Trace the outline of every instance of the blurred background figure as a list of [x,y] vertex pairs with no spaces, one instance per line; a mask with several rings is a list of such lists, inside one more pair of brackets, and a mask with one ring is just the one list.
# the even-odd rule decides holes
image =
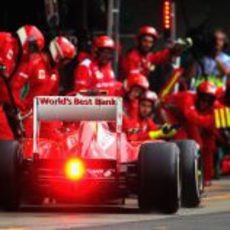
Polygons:
[[230,57],[226,52],[228,45],[228,39],[226,33],[223,29],[215,29],[213,33],[211,34],[210,39],[209,49],[207,50],[207,54],[201,59],[199,63],[198,74],[198,80],[197,84],[203,80],[208,79],[214,83],[217,86],[222,87],[220,86],[225,86],[230,73]]
[[[26,25],[21,27],[14,33],[0,32],[0,63],[1,67],[0,90],[0,130],[0,139],[13,139],[15,134],[18,130],[15,130],[15,125],[10,117],[6,117],[4,111],[10,114],[11,106],[12,101],[10,100],[9,89],[14,97],[15,102],[20,108],[21,106],[20,98],[17,94],[15,88],[7,89],[7,85],[10,86],[16,82],[14,78],[15,73],[19,65],[25,66],[29,64],[30,56],[37,52],[40,52],[43,48],[45,44],[45,40],[43,35],[41,31],[36,27],[32,25]],[[26,79],[28,78],[28,75],[22,74],[21,78]],[[14,133],[11,132],[11,129],[14,130]],[[4,78],[8,79],[4,82]],[[6,81],[9,82],[6,84]],[[15,116],[15,114],[12,115]]]
[[87,58],[77,65],[74,73],[75,83],[75,91],[92,90],[107,91],[107,95],[116,94],[116,92],[112,92],[117,88],[121,88],[121,83],[117,82],[115,74],[112,65],[112,61],[114,53],[115,47],[114,40],[110,37],[105,35],[96,37],[93,43],[92,52],[92,58]]
[[148,91],[149,86],[148,79],[147,81],[146,77],[139,73],[130,73],[128,77],[124,82],[124,87],[123,104],[123,108],[125,116],[128,119],[130,119],[137,116],[138,112],[139,99],[140,99],[145,92],[147,89]]
[[148,78],[150,74],[150,73],[154,71],[156,67],[156,65],[168,62],[174,55],[176,56],[180,54],[180,52],[178,48],[173,46],[169,49],[164,49],[163,51],[159,52],[154,52],[153,50],[155,46],[155,44],[158,38],[158,33],[154,27],[148,26],[144,26],[139,29],[136,40],[136,47],[135,47],[129,51],[123,59],[123,65],[124,72],[126,77],[131,73],[139,72]]
[[214,111],[216,106],[216,92],[217,88],[213,83],[208,81],[204,81],[198,86],[197,93],[192,92],[188,91],[180,92],[168,96],[164,103],[164,107],[167,112],[168,117],[167,118],[171,124],[177,124],[181,127],[178,131],[175,137],[177,139],[193,139],[199,144],[201,152],[204,162],[204,177],[206,185],[209,185],[211,180],[214,175],[214,156],[217,151],[216,140],[217,142],[217,131],[215,127],[214,118]]
[[[12,86],[14,93],[15,98],[18,98],[18,105],[25,119],[23,120],[27,136],[30,137],[32,136],[33,126],[32,117],[33,101],[34,97],[38,96],[53,95],[59,95],[60,87],[59,83],[60,79],[59,71],[64,65],[76,55],[75,47],[73,45],[69,40],[62,36],[58,36],[50,42],[48,51],[43,53],[41,49],[31,55],[30,56],[27,62],[20,63],[13,77]],[[22,95],[22,91],[27,88],[26,92]]]
[[174,129],[171,125],[167,124],[166,124],[162,126],[157,124],[153,121],[154,117],[156,114],[156,109],[158,101],[158,97],[156,93],[152,91],[148,90],[143,93],[143,95],[139,98],[138,103],[138,108],[137,115],[128,119],[124,117],[124,130],[126,133],[129,140],[134,141],[141,141],[146,140],[157,139],[172,138],[176,133],[176,129]]

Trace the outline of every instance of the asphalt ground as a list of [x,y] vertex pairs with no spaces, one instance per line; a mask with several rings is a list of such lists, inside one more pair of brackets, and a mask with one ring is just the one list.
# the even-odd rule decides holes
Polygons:
[[114,230],[137,230],[179,230],[177,229],[188,230],[192,229],[201,230],[230,230],[230,180],[229,176],[217,181],[213,181],[213,185],[205,189],[203,196],[202,202],[199,208],[191,208],[193,209],[181,208],[175,215],[165,215],[157,213],[145,214],[138,212],[136,200],[132,199],[127,200],[125,206],[121,207],[118,206],[114,207],[109,206],[97,207],[84,206],[80,207],[72,206],[43,205],[42,207],[37,206],[24,207],[23,206],[19,212],[12,213],[0,212],[0,230],[15,230],[34,229],[49,230],[51,229],[66,230],[82,229],[87,230],[91,229],[100,230],[105,230],[109,229]]

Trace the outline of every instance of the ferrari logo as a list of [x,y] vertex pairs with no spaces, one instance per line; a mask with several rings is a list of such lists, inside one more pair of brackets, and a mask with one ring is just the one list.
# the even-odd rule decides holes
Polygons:
[[156,66],[151,64],[149,61],[148,65],[148,69],[152,72],[155,70]]
[[100,71],[96,71],[95,75],[96,73],[96,78],[99,79],[103,79],[103,75]]
[[57,78],[56,74],[51,74],[51,80],[56,80]]
[[11,60],[13,57],[14,53],[12,49],[10,49],[7,54],[7,59]]
[[45,71],[44,69],[40,69],[38,72],[38,79],[42,79],[40,80],[45,79],[46,76]]

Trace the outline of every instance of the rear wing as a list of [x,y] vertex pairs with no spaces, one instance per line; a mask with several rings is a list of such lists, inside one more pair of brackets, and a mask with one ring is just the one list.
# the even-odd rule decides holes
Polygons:
[[122,131],[122,98],[118,97],[90,97],[78,95],[76,96],[39,96],[34,99],[34,105],[33,110],[34,114],[33,119],[33,150],[35,154],[38,150],[38,140],[41,120],[49,121],[56,120],[71,122],[84,121],[116,121],[116,132],[120,134]]

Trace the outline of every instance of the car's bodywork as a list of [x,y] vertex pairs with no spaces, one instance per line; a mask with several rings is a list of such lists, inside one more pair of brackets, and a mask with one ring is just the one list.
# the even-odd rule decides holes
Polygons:
[[[58,202],[85,203],[94,202],[101,204],[116,199],[123,200],[130,196],[137,196],[139,207],[143,210],[148,210],[156,209],[163,212],[172,213],[176,212],[180,205],[180,195],[182,190],[182,198],[188,206],[198,206],[200,199],[197,177],[197,145],[192,141],[172,143],[159,140],[152,140],[140,142],[129,142],[122,130],[122,99],[118,97],[89,97],[78,95],[74,96],[37,97],[34,101],[33,116],[33,139],[21,138],[17,141],[0,141],[0,151],[4,153],[0,154],[0,178],[9,178],[6,185],[0,179],[0,187],[2,191],[0,203],[4,208],[13,210],[18,207],[22,200],[30,204],[41,204],[45,197],[54,199]],[[74,128],[63,129],[56,138],[42,137],[41,127],[56,121],[62,121],[64,126],[74,122]]]

